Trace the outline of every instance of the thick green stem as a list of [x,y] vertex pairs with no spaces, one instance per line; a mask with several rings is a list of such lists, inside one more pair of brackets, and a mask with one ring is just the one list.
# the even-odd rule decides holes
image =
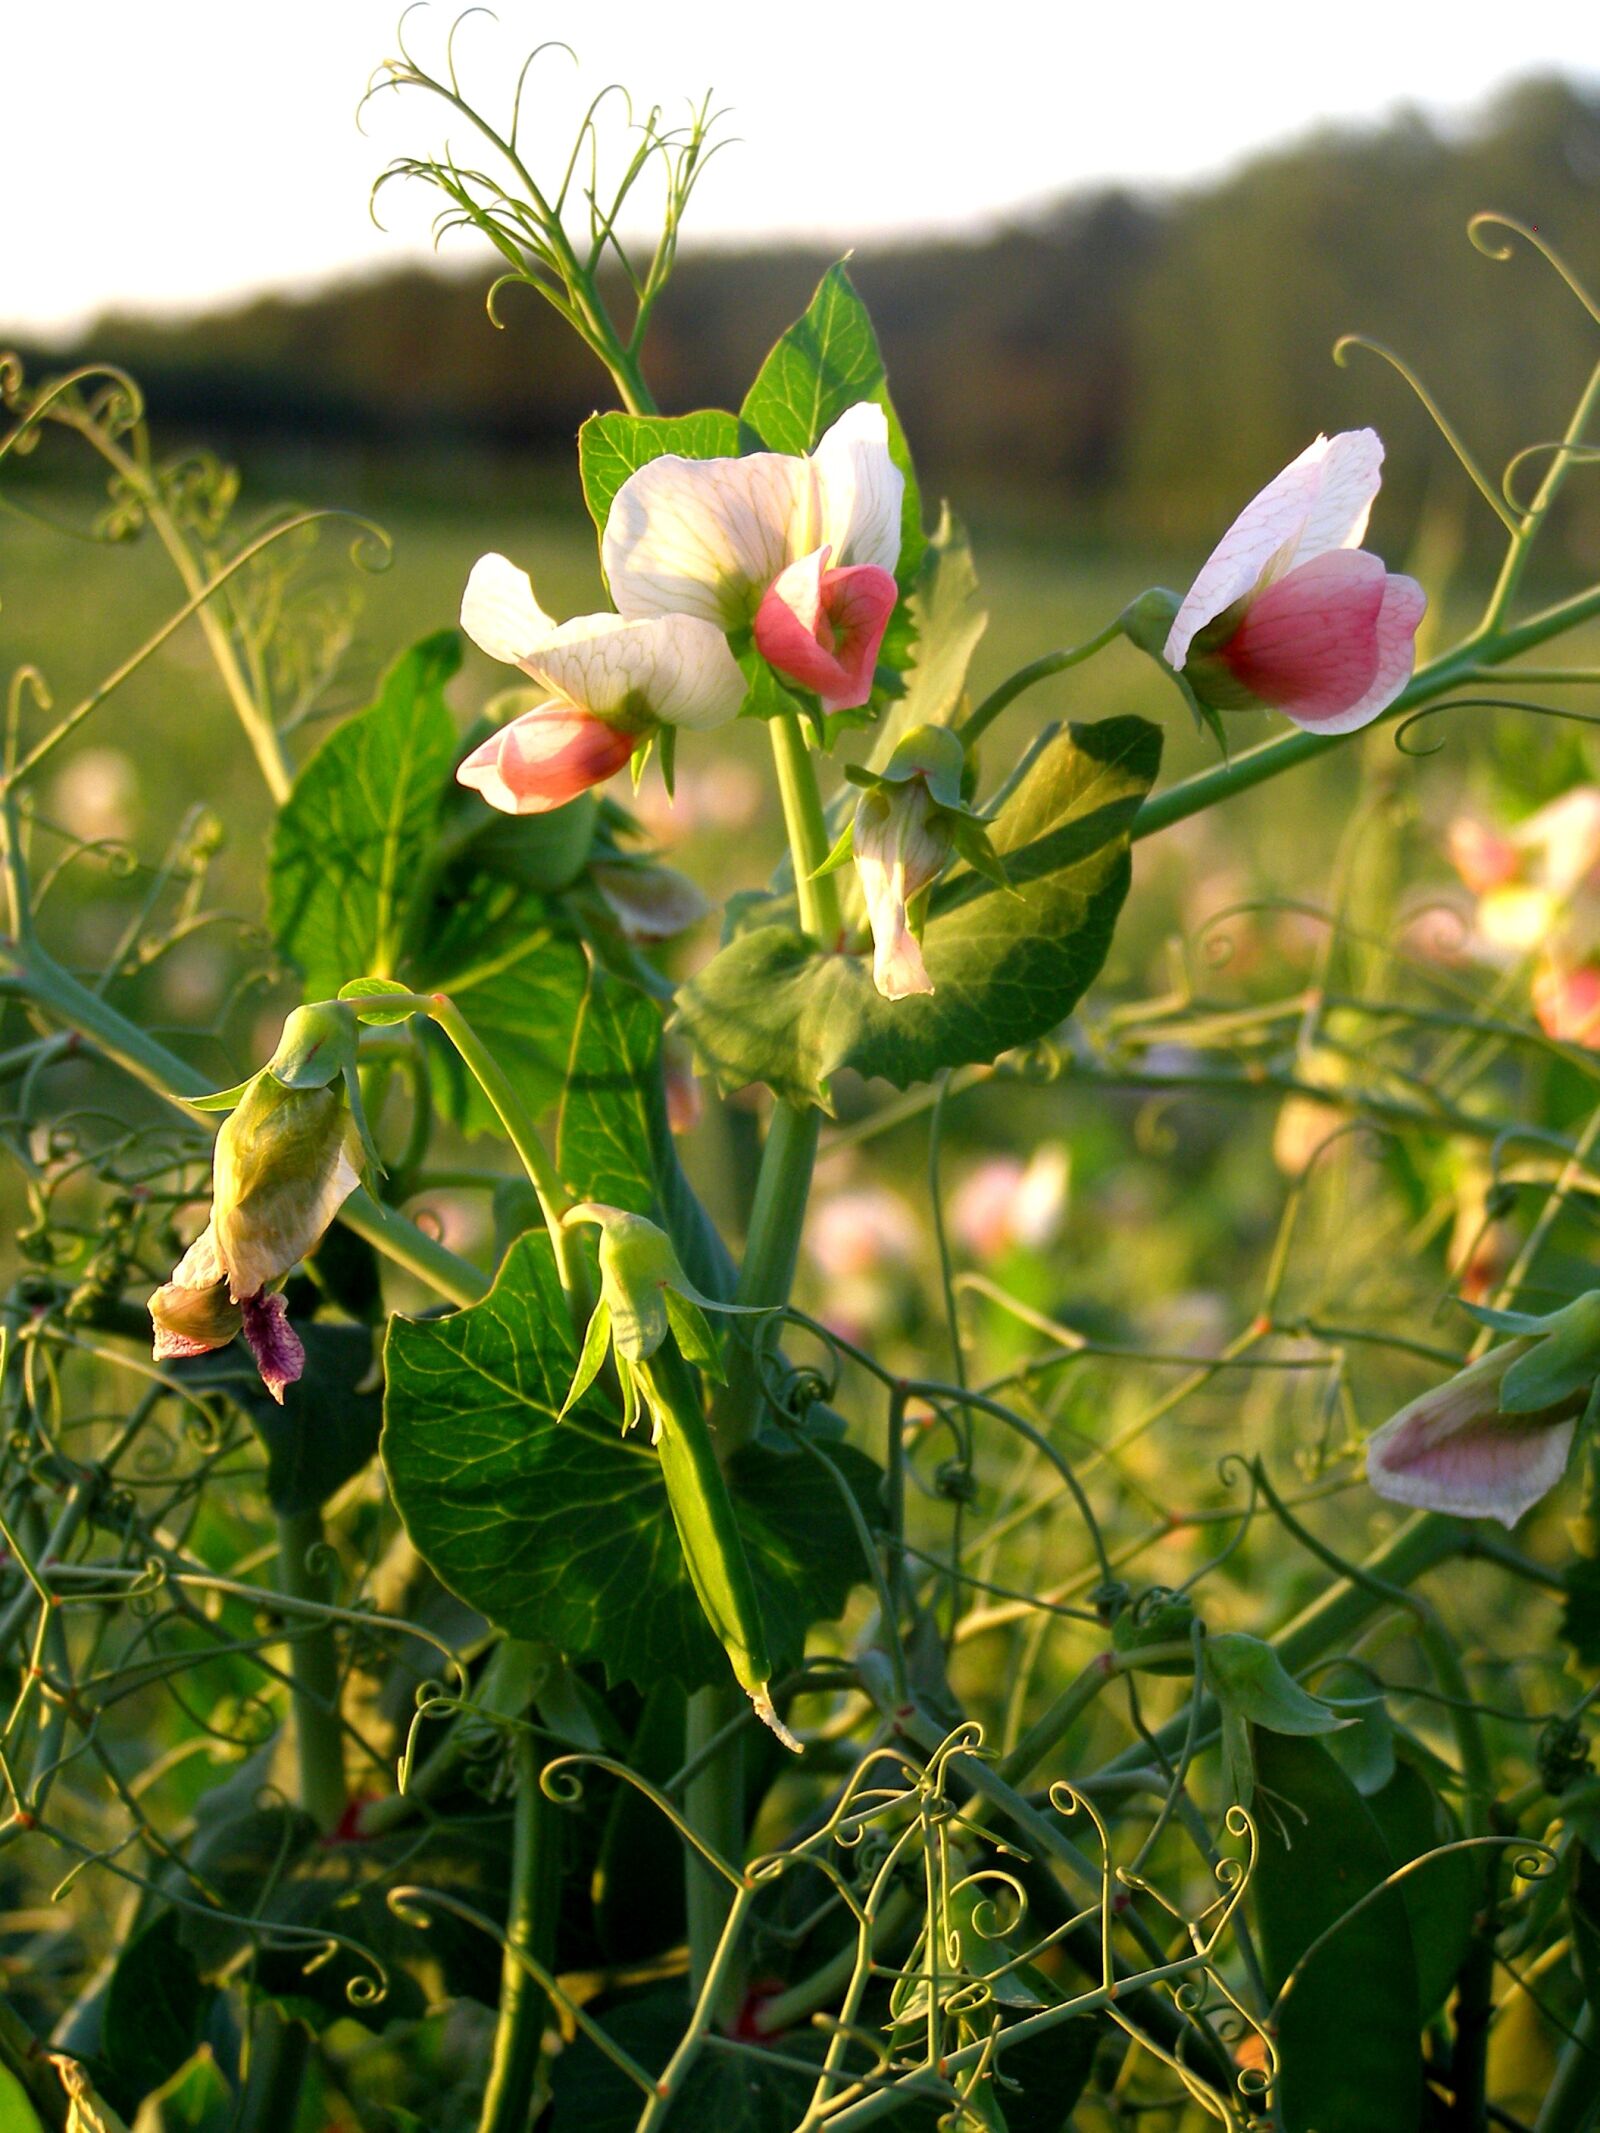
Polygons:
[[[684,1813],[691,1827],[731,1865],[741,1864],[744,1856],[743,1739],[736,1727],[688,1781],[684,1793]],[[729,1883],[694,1850],[686,1846],[686,1894],[691,1998],[698,2000],[711,1970],[735,1895]],[[735,1682],[718,1682],[693,1693],[688,1700],[685,1733],[685,1761],[690,1764],[741,1715],[745,1702]],[[725,1968],[717,2013],[725,2020],[736,2014],[743,1995],[742,1963],[736,1962]]]
[[[335,1829],[343,1814],[347,1798],[339,1704],[338,1656],[331,1625],[324,1623],[296,1633],[290,1645],[291,1698],[301,1806],[325,1834]],[[280,1590],[291,1599],[324,1602],[331,1598],[326,1577],[311,1566],[310,1555],[325,1545],[320,1514],[314,1510],[278,1517]]]
[[479,2133],[526,2133],[532,2116],[548,1999],[525,1957],[547,1972],[553,1969],[560,1884],[559,1830],[541,1787],[537,1745],[531,1732],[518,1733],[513,1751],[516,1780],[512,1881],[493,2054],[479,2122]]
[[971,713],[958,730],[963,743],[969,748],[996,718],[1020,695],[1038,683],[1085,661],[1115,640],[1124,630],[1121,616],[1082,645],[1046,655],[1017,671],[996,687]]
[[495,1110],[537,1196],[554,1251],[563,1290],[581,1316],[592,1301],[585,1266],[575,1239],[561,1220],[573,1203],[538,1135],[537,1128],[510,1079],[452,1001],[442,993],[430,996],[429,1015],[455,1048]]
[[797,712],[784,712],[769,722],[781,801],[795,878],[802,927],[827,949],[836,945],[841,923],[837,885],[833,874],[816,877],[816,870],[827,859],[830,848],[825,818],[808,745]]

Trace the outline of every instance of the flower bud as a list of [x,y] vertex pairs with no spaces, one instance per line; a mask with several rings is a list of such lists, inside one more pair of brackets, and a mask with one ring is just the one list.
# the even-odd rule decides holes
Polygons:
[[873,979],[878,992],[891,1001],[933,990],[907,910],[914,898],[937,878],[949,859],[954,840],[923,779],[915,778],[903,785],[869,791],[857,806],[854,833],[855,862],[874,941]]

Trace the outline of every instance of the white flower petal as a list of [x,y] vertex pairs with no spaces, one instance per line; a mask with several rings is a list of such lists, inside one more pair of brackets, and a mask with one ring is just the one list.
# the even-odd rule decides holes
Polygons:
[[893,574],[899,558],[904,477],[889,455],[887,413],[876,403],[863,401],[849,408],[825,433],[811,456],[817,513],[816,527],[795,527],[790,550],[796,558],[823,544],[831,549],[833,566],[874,565]]
[[673,613],[628,622],[610,614],[579,617],[565,624],[521,661],[524,670],[568,701],[602,719],[659,720],[696,729],[715,727],[736,716],[744,700],[745,682],[720,628],[695,616]]
[[1282,570],[1292,561],[1317,497],[1322,461],[1328,449],[1328,439],[1319,437],[1252,499],[1229,527],[1197,575],[1174,620],[1163,655],[1170,666],[1181,670],[1194,636],[1236,602],[1253,592],[1270,569]]
[[464,592],[460,617],[462,630],[490,657],[511,664],[517,664],[530,648],[554,632],[557,623],[538,606],[528,575],[498,553],[489,553],[475,563]]
[[671,455],[654,460],[631,475],[612,501],[602,545],[603,564],[618,612],[629,619],[681,613],[728,630],[747,625],[762,593],[786,563],[789,529],[808,492],[812,475],[805,460],[765,452],[744,457],[695,461]]
[[1359,548],[1381,483],[1384,448],[1376,432],[1369,428],[1338,433],[1323,443],[1316,494],[1298,541],[1293,560],[1297,565],[1336,548]]

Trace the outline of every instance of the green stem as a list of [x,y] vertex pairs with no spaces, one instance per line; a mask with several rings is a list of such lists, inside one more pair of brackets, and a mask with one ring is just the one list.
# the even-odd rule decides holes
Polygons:
[[[325,1623],[297,1634],[290,1644],[291,1702],[299,1778],[300,1804],[325,1835],[335,1828],[342,1817],[347,1799],[341,1723],[338,1656],[331,1626]],[[308,1557],[325,1542],[318,1510],[279,1515],[278,1573],[281,1590],[290,1599],[326,1602],[330,1597],[325,1576],[311,1568]]]
[[802,928],[827,949],[835,946],[842,923],[837,884],[833,874],[816,877],[816,870],[827,859],[830,847],[822,804],[809,749],[798,714],[787,710],[769,721],[779,791],[794,873]]
[[[1344,744],[1350,737],[1298,731],[1267,741],[1224,764],[1194,775],[1145,800],[1135,819],[1131,836],[1140,840]],[[1402,716],[1461,683],[1483,678],[1480,669],[1501,667],[1520,655],[1600,614],[1600,586],[1552,606],[1514,628],[1489,636],[1476,632],[1451,651],[1423,668],[1374,726]]]
[[1123,631],[1123,622],[1120,616],[1095,636],[1079,646],[1046,655],[1019,670],[995,688],[971,713],[958,729],[962,742],[969,747],[1016,698],[1039,682],[1085,661],[1115,640]]
[[1531,550],[1533,539],[1560,492],[1575,461],[1573,456],[1600,400],[1600,364],[1596,365],[1578,402],[1562,440],[1531,503],[1512,536],[1502,567],[1483,619],[1482,629],[1487,633],[1496,629],[1513,601]]
[[430,996],[428,1013],[450,1041],[494,1108],[536,1193],[555,1254],[562,1287],[577,1312],[582,1313],[590,1300],[586,1271],[577,1242],[561,1221],[573,1202],[544,1147],[534,1122],[509,1078],[452,1001],[443,993]]
[[[687,1822],[710,1846],[733,1865],[743,1861],[745,1841],[743,1806],[743,1738],[733,1721],[743,1715],[746,1700],[731,1679],[695,1691],[688,1700],[685,1730],[685,1763],[692,1764],[718,1735],[732,1727],[730,1734],[685,1785],[683,1804]],[[729,1883],[691,1847],[686,1847],[686,1893],[691,1998],[697,2001],[711,1972],[735,1895]],[[717,2012],[724,2020],[736,2014],[743,1994],[742,1963],[736,1961],[725,1968]]]
[[511,1898],[503,1955],[499,2007],[491,2064],[479,2122],[479,2133],[525,2133],[532,2117],[548,2002],[528,1958],[546,1972],[553,1968],[560,1885],[559,1831],[541,1787],[537,1744],[531,1732],[520,1731],[512,1748],[516,1780]]

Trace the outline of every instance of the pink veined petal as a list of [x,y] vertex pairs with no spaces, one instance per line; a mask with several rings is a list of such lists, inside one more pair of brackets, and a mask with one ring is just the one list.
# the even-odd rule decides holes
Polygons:
[[1235,632],[1211,654],[1252,694],[1299,723],[1320,730],[1344,730],[1335,724],[1371,691],[1378,669],[1378,621],[1384,602],[1387,574],[1381,561],[1360,551],[1338,550],[1322,556],[1279,579],[1250,604]]
[[757,453],[742,457],[696,461],[668,454],[635,470],[613,497],[602,541],[602,563],[619,614],[628,619],[677,614],[695,616],[725,630],[747,624],[753,602],[787,560],[789,528],[802,498],[810,495],[812,476],[806,461],[792,455]]
[[1546,1423],[1479,1412],[1463,1421],[1448,1412],[1438,1416],[1424,1400],[1414,1403],[1373,1434],[1367,1445],[1368,1481],[1375,1491],[1389,1500],[1463,1517],[1494,1517],[1509,1527],[1563,1477],[1576,1420]]
[[1370,428],[1341,432],[1328,439],[1320,460],[1317,490],[1292,560],[1296,566],[1333,550],[1360,547],[1381,482],[1384,448],[1376,432]]
[[825,568],[829,550],[823,547],[787,567],[771,584],[756,614],[754,633],[756,647],[774,668],[818,694],[826,711],[858,708],[870,698],[878,652],[899,592],[892,575],[876,566],[863,565],[837,570]]
[[820,543],[830,546],[841,567],[872,564],[893,573],[899,559],[904,478],[890,456],[885,409],[872,402],[860,402],[845,411],[824,434],[810,456],[817,515],[816,531],[792,529],[791,538],[807,550]]
[[286,1303],[280,1292],[263,1292],[242,1300],[243,1331],[263,1382],[271,1397],[282,1406],[285,1387],[299,1380],[305,1368],[305,1353],[302,1343],[288,1321]]
[[1315,721],[1315,731],[1337,734],[1360,729],[1386,710],[1410,680],[1415,664],[1415,637],[1427,607],[1427,595],[1418,582],[1403,574],[1388,574],[1376,627],[1377,664],[1373,679],[1363,696],[1345,712]]
[[1174,619],[1162,656],[1175,670],[1184,667],[1194,636],[1233,605],[1254,591],[1271,565],[1292,559],[1317,498],[1322,460],[1329,449],[1329,440],[1320,436],[1245,506],[1202,566]]
[[615,774],[629,761],[636,739],[569,705],[553,703],[535,707],[486,740],[457,767],[457,781],[480,792],[487,803],[505,812],[522,815],[548,812]]

